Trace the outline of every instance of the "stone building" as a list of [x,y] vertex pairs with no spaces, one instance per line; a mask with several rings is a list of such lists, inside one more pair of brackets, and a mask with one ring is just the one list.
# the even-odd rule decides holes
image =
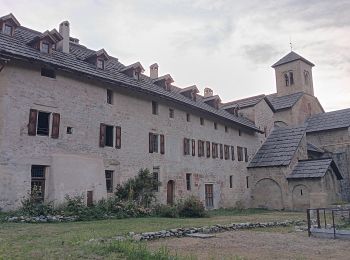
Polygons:
[[[162,184],[157,192],[158,200],[163,203],[172,203],[178,198],[193,194],[199,197],[208,209],[241,205],[247,207],[264,207],[282,209],[298,209],[318,205],[325,206],[342,198],[349,199],[349,142],[350,110],[345,110],[325,113],[313,92],[312,63],[292,52],[273,65],[276,73],[277,94],[257,96],[225,103],[207,87],[201,96],[196,86],[180,87],[175,85],[171,75],[158,75],[158,64],[151,65],[149,76],[145,75],[143,66],[138,62],[126,66],[103,50],[90,50],[70,35],[69,22],[61,22],[58,32],[55,28],[42,33],[22,26],[13,14],[0,17],[0,210],[9,210],[18,207],[22,199],[30,193],[33,187],[38,188],[43,200],[60,204],[66,195],[84,195],[87,205],[108,196],[118,184],[137,174],[140,168],[148,168]],[[341,120],[342,124],[332,124],[332,119],[339,116],[347,119]],[[325,119],[333,127],[318,128]],[[336,146],[331,138],[336,138]]]

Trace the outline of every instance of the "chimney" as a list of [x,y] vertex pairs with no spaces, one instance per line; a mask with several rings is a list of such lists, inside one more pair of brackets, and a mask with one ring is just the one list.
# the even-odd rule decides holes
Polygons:
[[213,90],[209,88],[205,88],[204,91],[204,97],[209,97],[213,96]]
[[65,53],[69,53],[69,49],[70,33],[70,29],[69,22],[67,21],[63,21],[59,26],[59,32],[63,38],[63,40],[57,43],[57,49]]
[[158,78],[158,69],[159,67],[157,63],[155,63],[151,65],[150,68],[150,77],[151,79],[155,79]]

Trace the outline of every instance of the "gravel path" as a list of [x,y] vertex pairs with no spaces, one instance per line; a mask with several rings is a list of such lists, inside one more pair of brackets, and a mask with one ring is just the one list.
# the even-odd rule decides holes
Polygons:
[[155,249],[165,245],[172,253],[176,253],[181,256],[195,256],[199,259],[235,259],[235,256],[243,257],[237,259],[331,259],[350,259],[350,241],[314,238],[309,238],[306,232],[278,233],[276,232],[251,231],[234,231],[215,234],[216,237],[207,239],[191,238],[176,238],[166,239],[148,242],[150,248]]

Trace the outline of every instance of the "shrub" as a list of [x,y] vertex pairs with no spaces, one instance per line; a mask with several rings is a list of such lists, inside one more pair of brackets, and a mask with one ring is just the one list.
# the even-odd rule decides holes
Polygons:
[[180,217],[202,217],[206,216],[205,209],[203,204],[197,197],[192,195],[192,196],[187,197],[185,200],[179,202],[177,206],[178,208],[178,212]]
[[39,194],[38,190],[34,189],[33,189],[31,193],[27,194],[29,195],[21,201],[21,206],[17,213],[21,215],[32,216],[49,215],[54,213],[53,203],[51,202],[46,203],[42,202],[39,198]]
[[162,217],[175,218],[179,217],[178,207],[175,205],[158,205],[154,208],[154,212],[156,216]]

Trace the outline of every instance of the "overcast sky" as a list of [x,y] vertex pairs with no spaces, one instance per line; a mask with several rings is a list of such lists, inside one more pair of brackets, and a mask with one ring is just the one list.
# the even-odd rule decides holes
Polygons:
[[12,12],[22,25],[40,31],[56,28],[61,21],[68,20],[71,25],[71,36],[79,38],[81,44],[96,50],[103,48],[111,55],[116,57],[125,65],[140,61],[149,73],[148,67],[156,61],[160,67],[160,75],[170,73],[179,87],[184,87],[195,84],[203,92],[204,87],[210,87],[224,102],[259,94],[269,94],[275,92],[275,84],[274,71],[270,66],[290,51],[289,43],[291,38],[294,51],[314,63],[313,75],[315,94],[327,111],[350,107],[350,0],[283,0],[277,1],[241,0],[129,0],[125,1],[83,0],[48,0],[44,1],[30,0],[0,0],[2,16]]

